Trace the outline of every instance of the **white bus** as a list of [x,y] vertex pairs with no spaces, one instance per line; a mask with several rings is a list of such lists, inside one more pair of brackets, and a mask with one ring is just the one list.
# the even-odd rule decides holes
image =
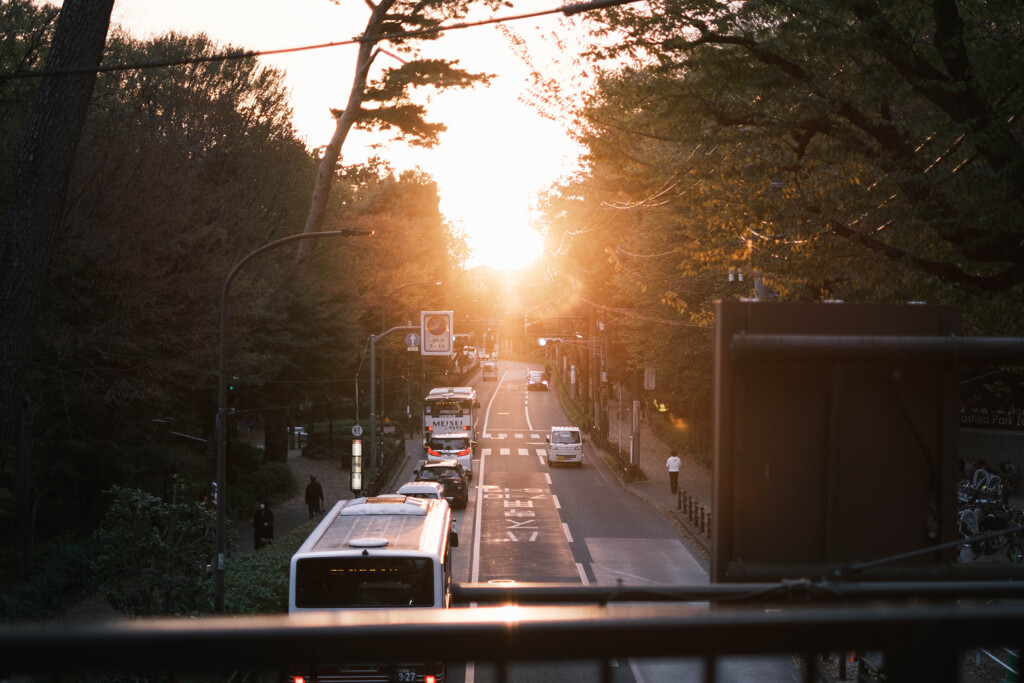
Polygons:
[[[289,613],[398,608],[435,609],[449,607],[452,569],[451,548],[458,546],[458,536],[452,528],[451,510],[446,501],[392,495],[339,501],[291,558],[289,588]],[[445,671],[442,662],[420,662],[395,664],[310,662],[294,664],[289,680],[298,683],[317,680],[344,681],[406,681],[420,683],[444,683]]]
[[424,399],[423,412],[423,439],[425,445],[433,433],[469,432],[473,442],[477,442],[477,412],[480,407],[476,390],[471,387],[441,387],[432,389]]

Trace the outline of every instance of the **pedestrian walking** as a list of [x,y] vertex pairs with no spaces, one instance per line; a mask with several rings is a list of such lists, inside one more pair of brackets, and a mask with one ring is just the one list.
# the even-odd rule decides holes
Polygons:
[[316,479],[314,475],[310,475],[310,479],[305,491],[305,501],[307,505],[310,519],[322,511],[324,494],[321,485]]
[[254,546],[255,550],[259,550],[266,542],[274,540],[274,514],[264,503],[260,503],[253,517],[254,537]]
[[671,452],[669,457],[666,462],[666,466],[668,471],[671,491],[672,494],[676,494],[678,490],[678,481],[681,464],[681,459],[677,456],[677,452],[674,448]]

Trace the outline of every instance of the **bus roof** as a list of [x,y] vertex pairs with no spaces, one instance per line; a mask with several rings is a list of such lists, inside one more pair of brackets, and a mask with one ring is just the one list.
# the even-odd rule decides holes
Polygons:
[[394,495],[339,501],[302,545],[293,557],[346,554],[360,554],[368,547],[380,552],[396,551],[405,552],[414,551],[436,555],[442,552],[447,541],[451,522],[451,513],[446,501],[423,499]]
[[474,388],[468,387],[440,387],[431,389],[427,398],[454,397],[470,397],[475,396],[476,392]]

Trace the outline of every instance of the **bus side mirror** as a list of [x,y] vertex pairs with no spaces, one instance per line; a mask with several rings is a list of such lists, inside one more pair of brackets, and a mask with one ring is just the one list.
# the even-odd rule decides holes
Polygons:
[[480,408],[481,406],[480,402],[478,401],[474,403],[473,407],[476,408]]
[[459,546],[458,532],[451,530],[449,534],[449,540],[450,546],[454,548]]

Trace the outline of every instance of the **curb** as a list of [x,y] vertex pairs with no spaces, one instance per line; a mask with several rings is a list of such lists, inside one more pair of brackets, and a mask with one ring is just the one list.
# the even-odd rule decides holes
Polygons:
[[689,539],[694,543],[701,552],[705,560],[710,561],[710,540],[702,536],[697,528],[691,524],[682,511],[674,510],[654,500],[632,487],[622,479],[618,472],[616,456],[596,445],[592,447],[601,455],[601,460],[607,467],[620,489],[630,494],[649,505],[660,513]]

